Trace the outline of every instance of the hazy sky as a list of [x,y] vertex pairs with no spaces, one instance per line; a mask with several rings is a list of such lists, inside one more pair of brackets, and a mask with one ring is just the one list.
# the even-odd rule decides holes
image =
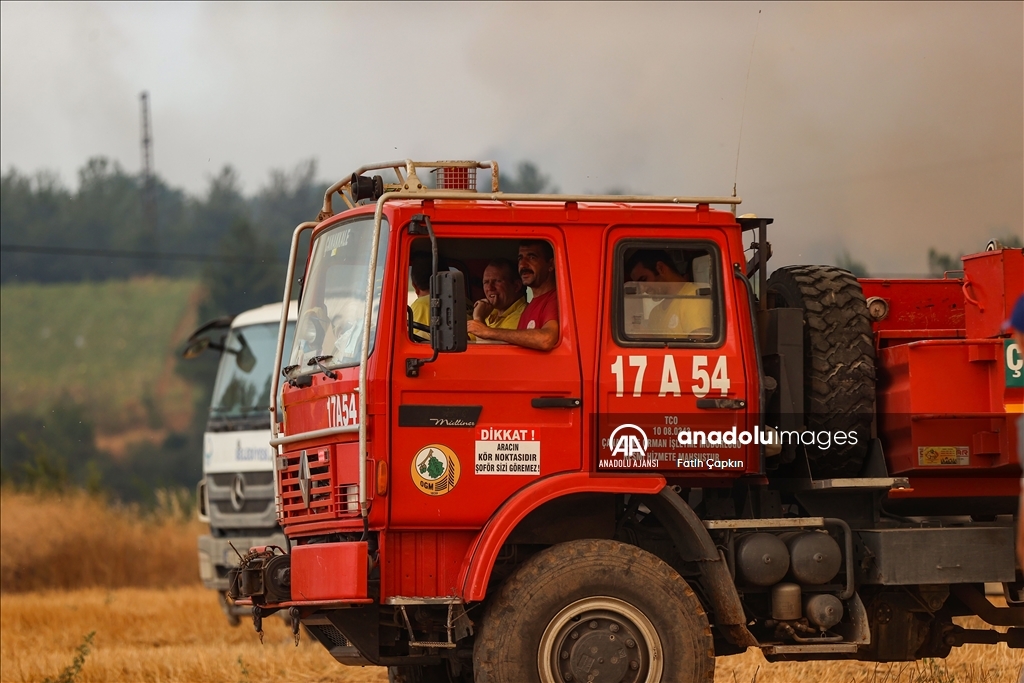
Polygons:
[[923,272],[928,246],[951,252],[979,250],[989,238],[1024,231],[1024,9],[1021,3],[909,4],[454,4],[29,4],[0,5],[0,166],[25,171],[55,169],[69,186],[88,156],[109,155],[130,170],[139,169],[139,91],[151,92],[156,170],[171,183],[202,193],[210,176],[226,163],[237,167],[247,191],[262,186],[271,168],[287,168],[315,156],[324,180],[335,180],[364,163],[401,158],[497,158],[507,166],[532,159],[566,191],[601,191],[614,187],[656,194],[729,194],[736,178],[745,211],[775,217],[775,263],[832,262],[842,248],[877,272]]

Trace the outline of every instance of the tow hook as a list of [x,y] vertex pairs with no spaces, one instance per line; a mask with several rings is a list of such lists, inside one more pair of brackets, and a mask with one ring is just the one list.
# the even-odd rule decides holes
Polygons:
[[263,610],[259,605],[254,605],[252,609],[252,614],[253,626],[259,637],[262,646],[264,638],[264,633],[262,628]]
[[285,602],[291,600],[290,569],[290,556],[277,546],[259,546],[251,549],[241,558],[238,566],[230,571],[228,576],[229,584],[228,595],[234,600],[241,598],[251,598],[254,605]]
[[296,647],[299,645],[300,615],[300,611],[298,607],[292,607],[289,611],[290,620],[294,639],[294,643]]

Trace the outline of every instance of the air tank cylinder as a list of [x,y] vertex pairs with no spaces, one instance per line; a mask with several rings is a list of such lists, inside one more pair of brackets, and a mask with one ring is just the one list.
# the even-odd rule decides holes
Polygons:
[[815,531],[807,531],[789,535],[786,540],[789,553],[789,575],[798,583],[804,585],[821,585],[829,582],[837,575],[842,563],[842,555],[838,543],[827,533]]
[[737,573],[741,579],[747,583],[758,586],[771,586],[782,580],[790,567],[789,552],[784,542],[774,534],[760,532],[745,535],[738,541],[735,559]]
[[844,609],[841,601],[834,595],[821,593],[810,596],[804,602],[805,613],[808,621],[816,626],[822,631],[826,631],[840,622],[842,618]]

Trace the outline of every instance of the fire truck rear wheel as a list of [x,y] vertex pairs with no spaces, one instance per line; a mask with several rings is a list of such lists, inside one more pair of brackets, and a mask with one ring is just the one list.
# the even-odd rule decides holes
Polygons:
[[831,266],[787,266],[774,271],[768,281],[767,293],[769,308],[800,308],[804,314],[804,422],[807,430],[819,434],[826,430],[833,437],[840,432],[856,431],[857,443],[838,445],[830,438],[829,448],[806,446],[805,450],[814,477],[848,477],[859,475],[869,449],[874,408],[876,377],[874,344],[870,319],[862,289],[855,276],[847,270]]
[[633,546],[609,540],[579,540],[550,547],[529,559],[508,579],[487,606],[474,647],[475,683],[535,683],[551,681],[582,682],[587,680],[644,683],[679,681],[713,682],[715,663],[713,643],[708,620],[699,600],[683,578],[658,557]]

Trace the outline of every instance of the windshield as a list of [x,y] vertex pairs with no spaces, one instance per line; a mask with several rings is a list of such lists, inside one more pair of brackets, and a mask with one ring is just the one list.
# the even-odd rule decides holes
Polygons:
[[[358,365],[361,351],[367,281],[374,224],[373,217],[362,217],[334,227],[318,236],[312,245],[310,266],[299,307],[297,331],[289,363],[298,367],[291,372],[291,376],[316,372],[319,368],[316,362],[310,363],[312,358],[319,358],[323,368],[334,368]],[[375,276],[370,347],[372,352],[379,308],[388,236],[388,224],[382,221]]]
[[[210,411],[211,418],[223,419],[244,418],[268,418],[269,396],[279,327],[278,323],[265,323],[231,329],[225,341],[225,350],[222,354],[214,388]],[[292,343],[295,322],[289,322],[286,330],[285,349]]]

